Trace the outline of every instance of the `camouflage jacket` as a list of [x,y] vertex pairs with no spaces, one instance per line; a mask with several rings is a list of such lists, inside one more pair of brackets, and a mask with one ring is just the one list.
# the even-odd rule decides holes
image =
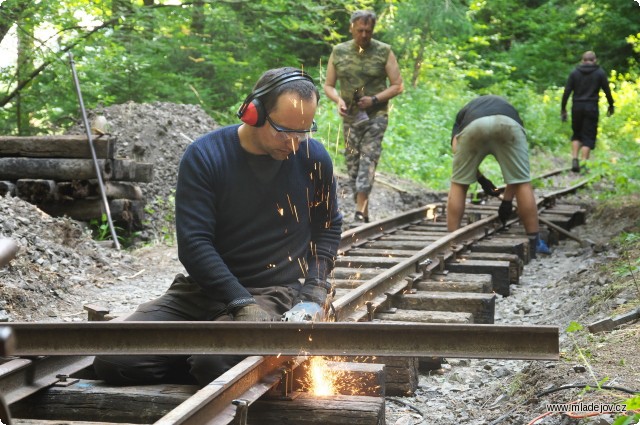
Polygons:
[[[341,96],[347,104],[349,115],[355,115],[357,108],[354,93],[358,92],[358,96],[372,96],[387,88],[387,76],[385,68],[391,49],[390,45],[372,39],[370,46],[361,51],[358,45],[352,40],[336,45],[333,49],[332,54]],[[387,114],[388,102],[380,102],[365,111],[371,116]]]

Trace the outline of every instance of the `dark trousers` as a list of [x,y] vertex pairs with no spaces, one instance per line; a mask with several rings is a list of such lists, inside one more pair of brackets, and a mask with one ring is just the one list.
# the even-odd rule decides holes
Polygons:
[[584,110],[580,109],[572,109],[572,128],[573,132],[571,140],[579,140],[583,146],[589,147],[591,150],[595,149],[599,116],[599,112],[597,108],[593,109]]
[[[116,385],[130,385],[164,383],[197,384],[204,387],[246,357],[239,355],[203,355],[181,356],[159,355],[133,355],[131,356],[96,356],[93,365],[97,376],[108,383]],[[225,304],[215,300],[200,290],[200,286],[188,277],[178,274],[170,287],[161,297],[140,305],[134,313],[127,317],[125,321],[201,321],[234,320],[227,312]],[[262,308],[273,315],[276,320],[297,302],[301,284],[297,282],[287,286],[274,286],[263,288],[247,288]]]

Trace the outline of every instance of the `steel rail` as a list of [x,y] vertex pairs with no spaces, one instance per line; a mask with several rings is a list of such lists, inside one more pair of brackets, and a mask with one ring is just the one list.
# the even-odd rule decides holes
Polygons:
[[415,223],[423,222],[425,219],[432,220],[436,218],[438,212],[444,208],[444,204],[440,203],[436,203],[413,209],[395,216],[367,224],[342,232],[341,239],[339,246],[339,251],[344,251],[363,244],[373,239],[377,239],[392,230],[397,230]]
[[598,174],[590,177],[568,187],[545,194],[544,199],[550,199],[554,200],[559,197],[563,196],[569,193],[572,193],[599,178]]
[[44,388],[52,385],[60,381],[60,375],[64,375],[69,376],[91,365],[93,361],[93,357],[81,357],[73,356],[57,357],[47,356],[49,357],[38,357],[33,359],[17,358],[9,361],[0,365],[0,392],[9,404],[25,398]]
[[341,321],[358,321],[365,317],[368,313],[365,307],[368,302],[374,303],[374,307],[385,303],[388,297],[398,294],[408,285],[407,278],[416,273],[423,272],[425,268],[431,270],[440,267],[444,267],[444,262],[453,256],[458,246],[467,245],[473,241],[483,237],[496,228],[498,217],[497,213],[457,230],[430,244],[414,255],[404,260],[400,260],[398,264],[386,270],[379,275],[356,288],[332,303],[336,311],[336,320]]
[[163,355],[226,354],[287,356],[307,355],[350,356],[378,356],[474,358],[557,360],[559,351],[558,328],[550,326],[508,326],[469,324],[376,323],[372,322],[351,323],[339,322],[300,323],[280,322],[80,322],[76,323],[13,323],[9,324],[16,337],[15,355],[30,356],[45,354],[59,356],[82,355],[122,355],[159,354]]
[[284,373],[289,373],[290,367],[299,364],[290,357],[272,357],[251,356],[246,358],[168,413],[154,424],[157,425],[171,425],[175,424],[192,425],[225,425],[233,422],[236,416],[236,405],[239,400],[249,405],[280,383]]
[[539,180],[557,175],[571,171],[571,167],[566,167],[564,168],[560,168],[546,172],[538,176],[533,177],[532,180]]

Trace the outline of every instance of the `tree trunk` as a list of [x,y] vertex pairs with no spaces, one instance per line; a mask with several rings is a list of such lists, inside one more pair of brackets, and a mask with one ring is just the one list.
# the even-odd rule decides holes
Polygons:
[[191,28],[192,32],[200,36],[204,34],[205,26],[204,5],[204,1],[198,0],[193,2],[192,7],[192,13],[191,15],[192,19],[191,24]]
[[[77,179],[91,179],[96,178],[96,171],[93,160],[87,159],[60,159],[38,158],[0,158],[0,179],[4,180],[33,179],[49,179],[59,181],[67,181]],[[104,160],[98,159],[98,165],[104,180],[108,180],[111,178],[113,165],[111,160]]]
[[6,0],[0,4],[0,16],[4,17],[0,21],[0,43],[6,35],[16,22],[18,22],[31,2],[22,0]]
[[[57,182],[56,193],[59,199],[64,199],[68,200],[75,199],[83,199],[90,198],[97,199],[101,197],[100,189],[97,180],[76,180],[69,182]],[[116,182],[106,181],[104,184],[105,194],[108,199],[120,199],[143,200],[142,190],[135,184],[126,182]]]
[[[34,69],[32,54],[33,50],[34,28],[32,19],[21,19],[18,23],[18,32],[17,30],[18,39],[17,78],[19,82],[26,80]],[[30,134],[30,127],[29,110],[23,90],[18,95],[16,101],[16,121],[19,135],[26,135]]]
[[[88,159],[92,158],[91,151],[87,137],[83,135],[50,135],[46,136],[33,136],[29,137],[9,136],[0,136],[0,157],[7,157],[12,156],[16,157],[63,158],[79,158]],[[95,154],[98,159],[114,159],[116,150],[115,145],[117,140],[109,136],[93,136],[92,140]]]

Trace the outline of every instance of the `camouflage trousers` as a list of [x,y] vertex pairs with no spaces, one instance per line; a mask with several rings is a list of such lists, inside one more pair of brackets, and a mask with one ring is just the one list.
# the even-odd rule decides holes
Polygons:
[[383,137],[388,125],[388,115],[381,115],[370,118],[368,121],[355,126],[348,122],[343,123],[343,128],[345,144],[345,155],[347,171],[349,179],[349,184],[353,192],[354,196],[358,193],[363,193],[368,194],[371,192],[375,176],[375,172],[382,150],[382,143]]

